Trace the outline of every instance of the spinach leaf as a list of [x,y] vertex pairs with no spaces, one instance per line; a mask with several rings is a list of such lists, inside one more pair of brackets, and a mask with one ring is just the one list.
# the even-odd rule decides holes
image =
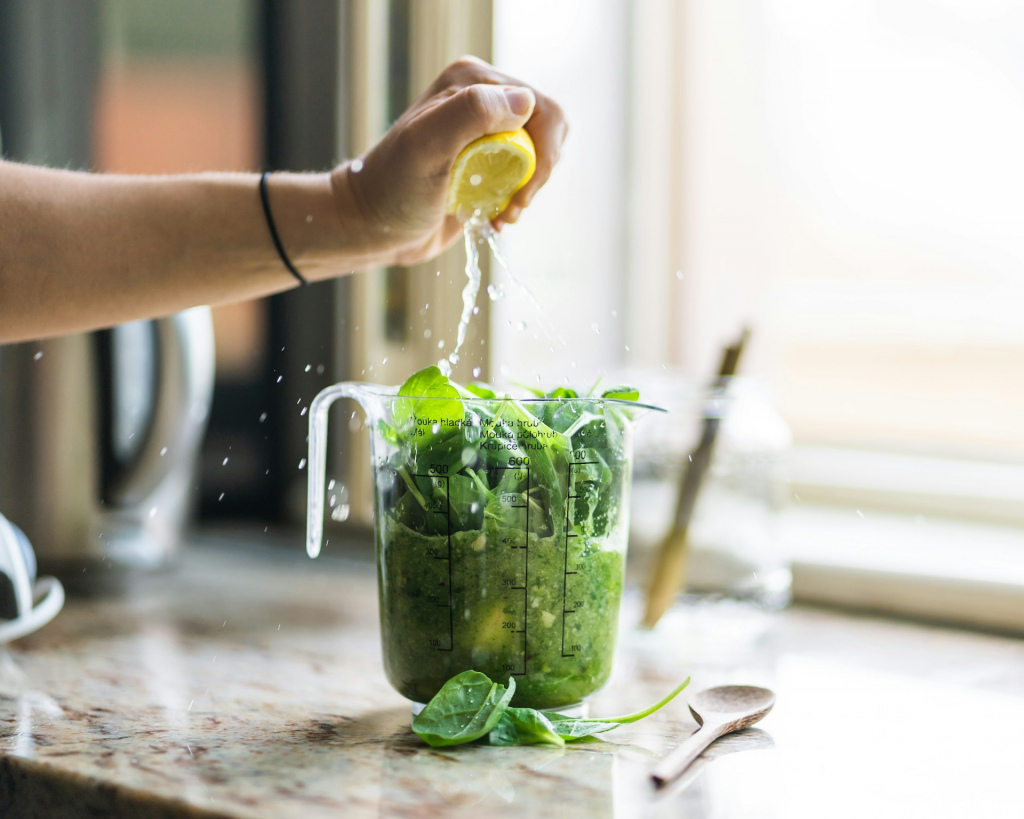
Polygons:
[[[483,523],[485,511],[488,500],[486,491],[482,491],[478,481],[469,476],[454,474],[447,480],[448,490],[445,499],[451,524],[461,531],[480,529]],[[435,495],[440,496],[446,494],[439,488],[435,488]]]
[[490,745],[505,746],[544,744],[560,746],[612,730],[623,724],[635,722],[655,712],[669,703],[690,683],[689,677],[658,702],[640,711],[614,718],[575,718],[553,712],[543,712],[528,708],[509,707],[515,688],[515,678],[510,677],[507,689],[480,672],[465,671],[449,680],[413,721],[413,730],[433,748],[470,743],[486,735]]
[[513,386],[516,386],[524,390],[529,393],[534,397],[540,399],[545,397],[545,393],[541,390],[520,382],[511,382]]
[[502,715],[497,724],[488,735],[488,741],[491,745],[508,746],[539,744],[547,744],[564,747],[565,741],[553,727],[552,724],[544,714],[531,708],[521,708],[509,707]]
[[[390,450],[388,461],[398,477],[389,501],[391,517],[414,531],[434,535],[481,530],[492,524],[515,528],[524,526],[529,508],[530,536],[560,538],[567,524],[572,532],[599,540],[615,528],[619,517],[625,424],[631,413],[628,407],[584,396],[567,385],[544,392],[524,387],[545,401],[520,401],[497,393],[488,385],[475,383],[465,387],[451,381],[434,365],[412,375],[401,387],[392,406],[391,423],[382,422],[380,432]],[[604,392],[604,397],[636,398],[636,390],[630,387],[615,387]],[[564,505],[568,496],[572,496],[568,516]],[[448,476],[443,482],[433,476]]]
[[606,732],[619,727],[619,723],[611,723],[598,720],[563,718],[559,719],[553,714],[545,714],[554,731],[566,742],[577,741],[593,735]]
[[[576,720],[576,722],[587,722],[619,725],[636,722],[656,712],[673,700],[679,693],[689,685],[691,677],[687,677],[683,682],[656,703],[640,711],[620,716],[608,718],[592,718],[585,720]],[[572,721],[572,718],[560,714],[544,712],[546,716],[554,723],[559,722]]]
[[[460,427],[465,416],[460,392],[438,368],[432,365],[414,374],[399,389],[398,395],[410,399],[403,401],[396,401],[393,410],[393,417],[397,426],[405,428],[413,426],[416,420],[425,421],[429,420],[434,423],[425,426],[424,432],[430,432],[429,437],[436,437],[440,431]],[[434,424],[438,425],[440,429],[433,429]]]
[[639,398],[639,389],[628,386],[620,386],[608,389],[602,392],[601,397],[607,399],[614,399],[628,401],[637,401]]
[[441,747],[468,743],[487,735],[495,726],[507,709],[515,690],[515,680],[511,677],[507,688],[491,681],[486,675],[475,671],[465,671],[449,680],[413,721],[412,727],[415,733],[432,747]]
[[479,398],[488,399],[496,399],[497,397],[496,393],[489,387],[485,384],[475,382],[465,386],[466,391]]

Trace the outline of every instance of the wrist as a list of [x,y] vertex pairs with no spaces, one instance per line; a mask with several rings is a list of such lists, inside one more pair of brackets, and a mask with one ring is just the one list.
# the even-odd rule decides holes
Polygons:
[[339,223],[344,226],[348,236],[349,250],[363,260],[362,268],[396,264],[395,238],[386,220],[381,218],[367,202],[361,191],[361,186],[357,184],[356,177],[363,172],[362,159],[348,161],[334,169],[329,176],[334,205]]
[[273,219],[288,258],[306,280],[316,281],[389,262],[386,234],[377,229],[377,242],[371,226],[352,195],[350,186],[335,180],[340,169],[332,173],[309,174],[289,173],[273,173],[268,178],[269,203]]

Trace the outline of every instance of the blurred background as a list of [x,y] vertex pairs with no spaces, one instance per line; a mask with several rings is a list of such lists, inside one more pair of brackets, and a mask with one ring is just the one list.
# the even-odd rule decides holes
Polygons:
[[[573,127],[559,168],[520,223],[502,234],[503,253],[543,310],[513,286],[496,302],[482,296],[457,379],[480,367],[481,379],[582,387],[628,374],[646,394],[672,402],[672,385],[700,386],[713,378],[722,347],[748,325],[753,334],[741,368],[783,432],[784,473],[769,493],[774,544],[791,564],[796,597],[1004,629],[1024,629],[1024,343],[1024,277],[1024,3],[1014,0],[643,0],[81,0],[0,0],[0,126],[7,159],[120,173],[279,169],[320,170],[366,149],[448,61],[470,52],[544,90],[562,104]],[[278,532],[296,549],[305,506],[305,407],[321,387],[346,378],[396,384],[453,345],[463,280],[461,248],[413,270],[376,270],[265,300],[213,309],[217,378],[192,494],[198,525]],[[351,406],[338,408],[331,474],[348,488],[351,532],[368,526],[367,442]],[[633,510],[655,537],[671,503],[670,491]]]

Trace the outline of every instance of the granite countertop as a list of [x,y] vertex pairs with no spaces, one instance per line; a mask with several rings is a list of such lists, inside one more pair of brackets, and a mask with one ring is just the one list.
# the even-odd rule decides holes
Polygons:
[[696,728],[681,700],[644,722],[616,730],[607,741],[561,749],[472,747],[428,749],[409,731],[410,706],[388,686],[381,667],[373,566],[366,560],[319,559],[239,543],[233,548],[192,547],[176,573],[146,578],[120,599],[71,599],[57,621],[0,656],[0,817],[212,817],[515,816],[862,817],[1021,817],[1024,803],[1017,781],[1024,766],[1024,641],[797,607],[772,617],[728,608],[671,615],[653,635],[625,629],[614,679],[592,702],[592,713],[614,713],[646,705],[690,673],[695,689],[727,680],[766,684],[778,691],[778,707],[759,727],[714,745],[682,784],[656,795],[646,779],[653,761]]

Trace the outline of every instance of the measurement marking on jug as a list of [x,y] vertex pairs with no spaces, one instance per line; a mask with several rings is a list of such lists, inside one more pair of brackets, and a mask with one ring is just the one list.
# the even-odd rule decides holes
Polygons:
[[[587,465],[595,465],[600,462],[583,460],[586,456],[586,450],[581,449],[573,451],[566,478],[566,499],[565,536],[563,582],[562,634],[561,657],[566,658],[575,657],[575,652],[582,650],[582,644],[574,644],[570,645],[571,652],[566,653],[566,615],[575,614],[577,609],[583,607],[583,601],[574,601],[574,608],[568,608],[567,588],[568,576],[578,574],[578,571],[569,571],[568,566],[569,540],[580,537],[572,531],[571,500],[582,497],[573,493],[572,476],[576,474],[575,467]],[[576,563],[577,570],[582,568],[582,564]]]
[[524,561],[524,583],[523,587],[524,597],[524,606],[523,627],[521,631],[523,635],[523,670],[517,674],[513,674],[510,676],[522,676],[527,674],[528,643],[529,607],[528,591],[529,581],[529,549],[530,515],[529,495],[531,487],[530,478],[530,466],[528,458],[523,458],[526,475],[526,490],[523,497],[528,502],[522,506],[513,508],[526,508],[525,521],[525,545],[521,548],[525,550]]
[[[526,509],[525,536],[525,545],[517,546],[513,538],[507,537],[500,540],[502,545],[507,545],[512,549],[521,549],[526,551],[524,558],[524,585],[506,585],[509,579],[503,580],[503,586],[509,591],[524,591],[524,611],[521,629],[513,629],[519,622],[507,621],[510,634],[523,634],[523,660],[522,671],[512,671],[508,664],[504,670],[509,671],[510,676],[524,676],[527,672],[528,628],[529,603],[528,598],[529,542],[530,510],[528,501],[531,484],[529,459],[525,456],[516,456],[511,460],[517,460],[521,463],[504,467],[492,465],[491,469],[511,470],[523,473],[526,479],[526,491],[522,494],[527,503],[517,504],[510,502],[515,496],[512,492],[502,496],[502,501],[507,504],[507,509]],[[465,468],[457,474],[466,475]]]
[[[432,466],[429,474],[413,473],[412,478],[428,478],[434,488],[441,488],[443,479],[445,492],[445,508],[447,536],[447,556],[442,556],[434,552],[438,550],[427,548],[428,556],[436,560],[446,561],[448,565],[448,603],[434,603],[437,607],[449,609],[449,643],[447,648],[440,645],[440,640],[431,640],[429,645],[442,652],[452,652],[454,648],[454,636],[452,559],[450,485],[449,476],[440,472],[447,472],[447,467]],[[437,599],[433,596],[429,596],[428,603]]]

